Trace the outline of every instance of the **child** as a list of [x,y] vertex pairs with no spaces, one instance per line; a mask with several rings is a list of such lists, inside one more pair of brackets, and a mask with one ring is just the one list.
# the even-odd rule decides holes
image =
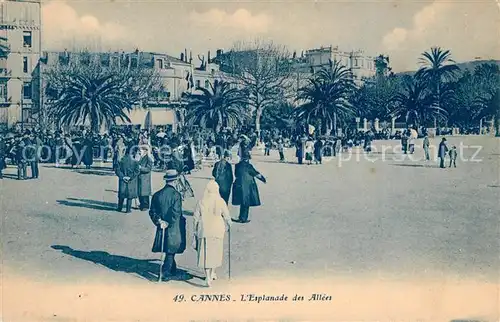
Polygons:
[[284,151],[284,145],[283,140],[284,139],[280,138],[278,140],[278,149],[280,158],[280,162],[285,162]]
[[456,163],[457,153],[456,146],[453,146],[451,150],[450,148],[449,154],[450,158],[450,163],[449,167],[453,166],[451,165],[453,164],[456,169]]

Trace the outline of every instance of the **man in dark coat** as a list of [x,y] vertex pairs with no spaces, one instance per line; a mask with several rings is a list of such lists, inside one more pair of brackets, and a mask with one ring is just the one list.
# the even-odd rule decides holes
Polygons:
[[138,179],[138,189],[139,201],[140,205],[139,207],[141,211],[149,209],[151,192],[151,172],[153,165],[153,160],[148,152],[150,147],[146,146],[141,147],[141,158],[139,162],[139,167],[140,173]]
[[448,148],[446,144],[446,138],[442,138],[442,140],[439,145],[438,154],[438,156],[440,160],[440,168],[445,168],[445,161],[446,155],[448,151]]
[[314,145],[314,152],[315,160],[316,164],[320,164],[322,163],[323,145],[323,144],[322,140],[318,137]]
[[233,182],[233,173],[231,165],[229,161],[230,155],[229,151],[225,150],[224,153],[224,158],[216,163],[215,164],[213,169],[212,174],[219,186],[219,192],[221,197],[225,200],[226,204],[228,204],[232,186]]
[[90,169],[93,164],[93,156],[94,150],[93,152],[94,142],[92,134],[93,133],[88,133],[83,142],[83,143],[82,149],[84,149],[83,156],[83,162],[88,170],[89,169]]
[[119,179],[118,204],[117,211],[121,212],[122,210],[125,199],[126,199],[126,212],[130,214],[131,210],[132,200],[138,197],[138,177],[140,172],[139,168],[139,164],[132,156],[131,151],[127,151],[126,155],[122,158],[117,167],[116,172]]
[[[156,234],[151,252],[158,253],[162,251],[166,254],[162,270],[163,279],[167,280],[175,279],[177,267],[175,260],[175,255],[184,253],[186,246],[186,221],[182,213],[182,198],[180,193],[175,189],[173,185],[178,178],[178,174],[176,170],[172,169],[167,171],[164,177],[166,184],[164,188],[154,194],[152,198],[149,214],[152,221],[156,228]],[[162,231],[166,231],[162,248]]]
[[249,163],[250,157],[250,153],[246,153],[242,156],[242,160],[235,166],[235,176],[236,178],[233,186],[232,205],[240,205],[240,213],[238,219],[233,221],[241,223],[248,223],[249,208],[261,205],[258,188],[255,179],[256,178],[266,183],[266,179]]

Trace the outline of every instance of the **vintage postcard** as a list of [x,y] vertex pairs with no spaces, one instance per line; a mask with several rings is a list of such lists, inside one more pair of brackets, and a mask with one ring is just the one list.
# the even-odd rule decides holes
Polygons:
[[223,321],[500,321],[500,3],[495,0],[325,0],[263,1],[259,0],[0,0],[0,322],[62,321],[89,322]]

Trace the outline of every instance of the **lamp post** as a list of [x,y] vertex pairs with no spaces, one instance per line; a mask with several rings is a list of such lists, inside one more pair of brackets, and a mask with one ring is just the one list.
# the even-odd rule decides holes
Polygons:
[[359,130],[359,124],[361,120],[361,119],[360,117],[356,117],[355,119],[356,123],[356,132],[360,131]]

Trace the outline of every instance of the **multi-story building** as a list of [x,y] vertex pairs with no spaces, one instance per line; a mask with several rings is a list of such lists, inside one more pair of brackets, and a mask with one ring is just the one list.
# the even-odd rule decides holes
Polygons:
[[368,78],[375,76],[376,72],[374,57],[368,56],[361,50],[347,52],[339,50],[339,47],[328,46],[330,47],[323,47],[307,50],[303,61],[304,62],[298,65],[303,69],[309,68],[312,72],[316,71],[327,65],[332,61],[337,61],[346,67],[351,69],[355,80],[356,84],[360,85]]
[[39,60],[41,49],[41,15],[41,0],[5,0],[0,2],[0,130],[18,124],[33,124],[35,112],[39,108],[39,103],[36,99],[37,83],[34,72]]
[[180,107],[186,103],[184,99],[186,93],[196,93],[196,88],[209,88],[219,73],[218,65],[202,61],[200,67],[196,68],[191,59],[187,59],[184,53],[178,58],[162,53],[137,51],[133,52],[105,52],[101,53],[79,52],[43,52],[40,66],[42,75],[61,64],[76,64],[85,63],[84,60],[90,60],[104,67],[117,66],[127,68],[141,68],[154,69],[162,87],[162,91],[158,93],[158,97],[151,98],[144,106],[137,106],[129,113],[130,123],[116,122],[120,125],[146,126],[146,122],[151,122],[153,126],[159,126],[176,129],[182,117],[178,112]]

